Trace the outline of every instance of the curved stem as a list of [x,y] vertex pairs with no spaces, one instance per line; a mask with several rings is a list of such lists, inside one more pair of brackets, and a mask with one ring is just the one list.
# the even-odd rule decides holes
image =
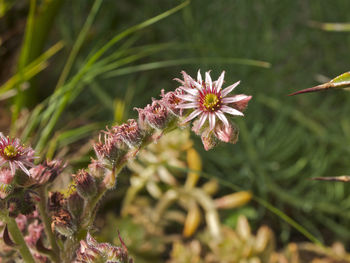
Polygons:
[[5,220],[7,224],[8,229],[14,242],[18,245],[18,249],[22,257],[24,262],[29,263],[35,263],[35,261],[26,243],[20,230],[19,229],[17,224],[14,218],[7,216]]
[[48,212],[46,208],[46,201],[47,199],[45,193],[45,189],[44,187],[40,187],[38,191],[39,192],[40,200],[38,206],[41,218],[44,225],[45,232],[49,240],[52,250],[54,254],[54,258],[52,260],[55,262],[60,262],[59,255],[59,248],[56,242],[56,239],[51,229],[51,221],[49,217],[48,216]]

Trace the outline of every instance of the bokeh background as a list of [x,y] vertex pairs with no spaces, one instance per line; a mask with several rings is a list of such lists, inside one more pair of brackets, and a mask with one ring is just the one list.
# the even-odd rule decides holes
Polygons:
[[[244,119],[236,120],[240,130],[240,139],[236,145],[222,145],[209,152],[203,150],[200,140],[194,136],[195,148],[201,155],[205,177],[222,179],[219,196],[246,189],[292,218],[325,244],[329,245],[336,241],[342,241],[347,246],[350,241],[350,209],[349,185],[341,183],[312,181],[311,177],[334,176],[349,174],[350,138],[350,95],[347,91],[325,92],[288,97],[289,93],[325,82],[349,69],[350,53],[350,32],[321,29],[316,22],[346,23],[350,21],[350,2],[345,0],[324,1],[320,0],[191,0],[190,4],[181,10],[150,26],[138,31],[115,45],[106,52],[105,57],[112,56],[121,64],[97,75],[99,66],[89,73],[91,77],[80,84],[81,90],[67,106],[55,125],[55,130],[51,134],[55,141],[41,150],[53,156],[72,153],[72,168],[83,167],[89,159],[89,152],[76,150],[95,136],[98,129],[115,122],[121,122],[137,115],[133,107],[143,107],[154,97],[158,97],[162,88],[168,91],[178,87],[174,80],[184,70],[194,77],[199,69],[203,72],[210,70],[214,80],[225,69],[227,84],[241,80],[236,92],[253,95]],[[1,131],[8,132],[15,107],[21,110],[19,116],[29,116],[22,109],[32,110],[53,92],[62,69],[94,2],[90,0],[60,1],[51,0],[56,3],[33,29],[33,43],[28,50],[27,65],[60,39],[66,44],[58,54],[50,58],[48,67],[29,81],[29,87],[19,95],[1,101]],[[163,12],[182,2],[171,0],[119,0],[104,0],[85,38],[74,62],[68,79],[72,78],[84,65],[89,57],[109,40],[122,31]],[[29,8],[29,1],[1,1],[0,35],[1,39],[0,50],[1,83],[5,83],[16,72]],[[223,223],[234,227],[238,215],[245,214],[254,230],[264,223],[272,228],[279,247],[291,241],[306,241],[306,237],[260,203],[253,201],[243,207],[226,211],[221,215]],[[102,206],[101,217],[111,211],[118,215],[122,198],[129,184],[128,176],[121,178],[116,193],[110,194]],[[128,56],[136,55],[138,60],[123,61],[117,54],[128,48]],[[247,59],[267,62],[250,66]],[[51,1],[38,1],[38,14],[45,3]],[[39,138],[31,134],[31,142],[35,145]],[[79,127],[89,127],[79,133],[75,133]]]

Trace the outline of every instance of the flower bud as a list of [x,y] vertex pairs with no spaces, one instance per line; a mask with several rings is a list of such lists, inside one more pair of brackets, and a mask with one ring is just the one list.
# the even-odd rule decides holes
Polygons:
[[218,141],[216,137],[213,132],[208,129],[206,129],[201,135],[202,144],[203,144],[205,150],[207,151],[211,149],[217,145],[218,143]]
[[92,245],[85,241],[86,240],[81,240],[80,242],[80,246],[76,253],[76,261],[74,261],[78,263],[92,262],[101,262],[103,261],[103,257],[100,255],[100,251],[95,247],[97,245]]
[[252,98],[252,96],[248,96],[243,94],[240,94],[235,96],[238,97],[238,96],[242,97],[242,99],[230,104],[231,106],[239,111],[243,112],[247,107],[248,103]]
[[106,169],[102,161],[100,160],[98,160],[92,159],[90,164],[88,166],[89,171],[92,176],[97,179],[102,179],[104,178]]
[[215,126],[214,133],[217,138],[221,141],[228,143],[230,143],[235,144],[238,140],[239,131],[237,127],[234,123],[231,122],[228,126],[223,124],[224,123],[219,123]]
[[[143,130],[145,127],[145,120],[152,128],[161,130],[165,128],[167,125],[169,121],[169,116],[167,108],[160,103],[160,101],[154,100],[151,105],[147,105],[144,109],[137,109],[139,113],[139,118],[140,126]],[[147,131],[147,126],[146,129]]]
[[98,142],[94,143],[93,147],[97,156],[99,160],[105,160],[109,162],[110,163],[115,163],[119,161],[127,152],[127,146],[122,139],[111,131],[106,131],[103,140],[101,135],[102,134],[100,134]]
[[71,215],[67,210],[63,209],[61,209],[53,214],[52,217],[52,229],[56,231],[62,235],[68,237],[72,236],[75,232],[76,231],[76,227],[74,223]]
[[172,114],[179,117],[183,115],[183,109],[181,109],[177,107],[182,101],[183,100],[179,98],[178,95],[182,95],[184,93],[182,89],[178,88],[174,91],[165,93],[163,88],[161,91],[161,95],[162,99],[161,98],[160,103],[166,107]]
[[80,246],[76,253],[76,263],[85,262],[113,262],[126,263],[133,262],[129,259],[127,250],[123,242],[123,247],[119,247],[113,246],[107,243],[98,243],[88,232],[86,239],[86,241],[82,240],[80,242]]
[[74,181],[76,185],[77,191],[83,198],[88,199],[94,197],[97,191],[96,183],[95,180],[87,171],[83,170],[79,170],[77,174],[73,175]]
[[52,160],[54,161],[46,161],[42,164],[36,166],[30,169],[30,177],[34,179],[36,183],[42,185],[48,182],[53,182],[54,180],[62,171],[65,168],[66,164],[62,165],[62,161],[56,160]]
[[113,127],[113,129],[114,133],[118,136],[131,148],[139,146],[142,141],[143,137],[143,133],[139,127],[139,125],[136,120],[132,119],[128,119],[127,123],[121,124],[123,125]]
[[70,212],[75,219],[79,219],[83,212],[84,206],[84,200],[77,192],[73,192],[68,198],[67,204],[69,212]]

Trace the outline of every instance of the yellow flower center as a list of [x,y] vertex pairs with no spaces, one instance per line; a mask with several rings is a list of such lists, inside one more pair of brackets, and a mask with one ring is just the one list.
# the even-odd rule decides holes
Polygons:
[[16,150],[14,146],[10,145],[9,145],[5,147],[3,151],[4,155],[8,158],[11,159],[17,156],[18,155],[18,151]]
[[203,105],[206,109],[210,111],[214,111],[218,109],[220,106],[220,100],[216,94],[208,93],[210,94],[206,94],[204,98]]

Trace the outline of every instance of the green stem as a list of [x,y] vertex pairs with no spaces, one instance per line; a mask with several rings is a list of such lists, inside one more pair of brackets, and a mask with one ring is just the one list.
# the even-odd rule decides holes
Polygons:
[[38,191],[39,192],[40,200],[38,206],[42,221],[44,225],[45,232],[49,240],[53,253],[54,257],[52,260],[55,262],[60,262],[59,255],[59,248],[56,241],[54,234],[51,229],[51,221],[49,217],[48,216],[48,212],[46,206],[46,201],[47,199],[45,193],[45,189],[44,187],[40,187]]
[[6,220],[7,226],[13,240],[18,246],[18,249],[22,257],[24,262],[29,263],[35,263],[35,261],[25,241],[21,232],[18,227],[16,222],[14,218],[7,216],[5,220]]

